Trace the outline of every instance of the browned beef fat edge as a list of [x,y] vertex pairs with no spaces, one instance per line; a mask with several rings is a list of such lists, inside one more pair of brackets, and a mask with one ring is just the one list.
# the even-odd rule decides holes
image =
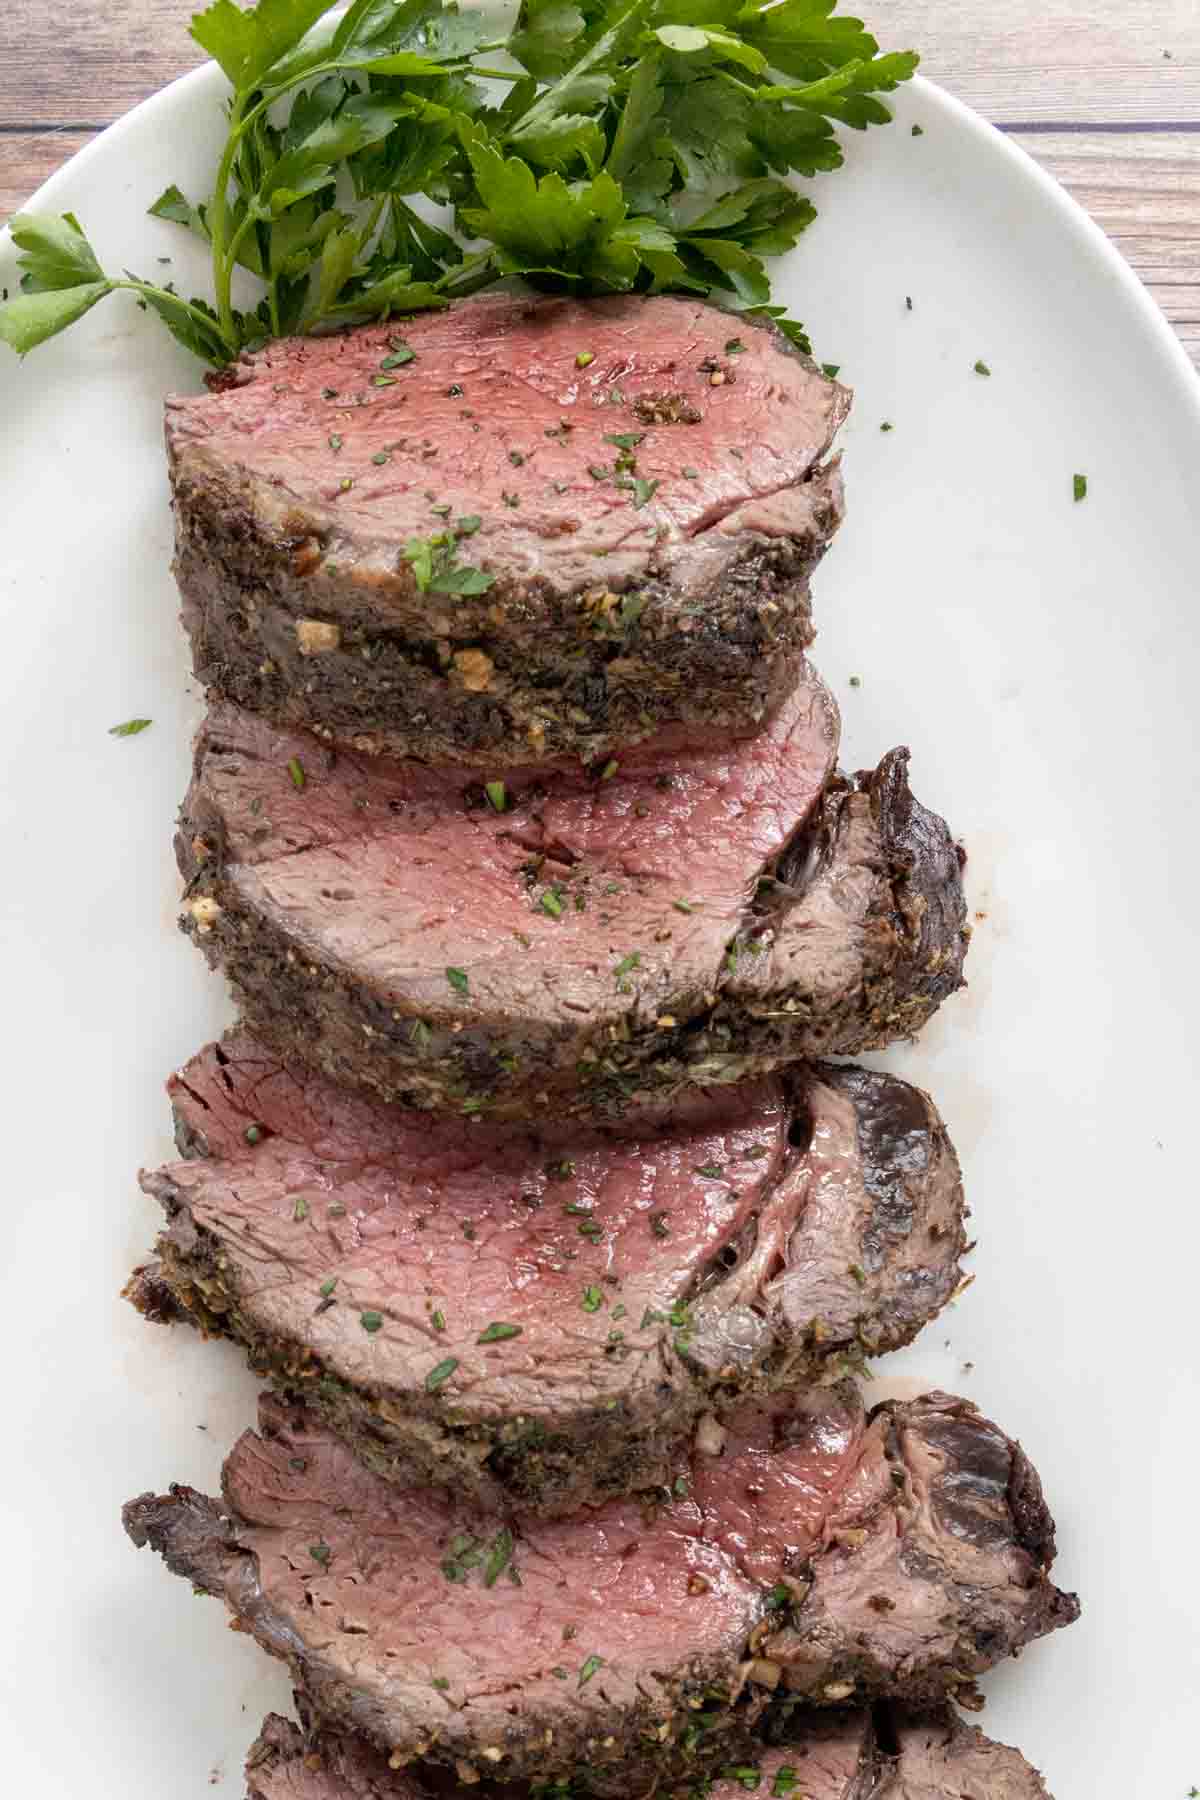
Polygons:
[[620,1500],[567,1521],[507,1521],[423,1489],[401,1491],[373,1476],[313,1417],[264,1397],[261,1433],[246,1433],[225,1464],[223,1503],[181,1486],[128,1503],[126,1529],[196,1587],[223,1598],[239,1626],[284,1660],[329,1725],[362,1734],[399,1766],[420,1756],[470,1775],[549,1779],[585,1763],[614,1779],[696,1749],[695,1702],[706,1713],[705,1750],[715,1760],[788,1700],[837,1708],[895,1697],[920,1708],[971,1693],[976,1676],[1079,1614],[1076,1599],[1055,1589],[1038,1554],[1050,1538],[1043,1503],[1020,1463],[1021,1520],[1011,1507],[1018,1448],[965,1401],[934,1394],[912,1403],[888,1402],[866,1418],[857,1391],[848,1383],[744,1406],[728,1419],[723,1443],[695,1456],[657,1508]]
[[[254,1368],[290,1398],[306,1400],[376,1472],[401,1483],[431,1482],[473,1495],[482,1505],[554,1514],[667,1482],[699,1421],[748,1394],[775,1390],[906,1344],[956,1291],[965,1241],[963,1196],[956,1155],[930,1098],[895,1077],[845,1066],[802,1065],[780,1081],[693,1097],[633,1126],[547,1129],[435,1120],[344,1092],[237,1031],[200,1054],[169,1084],[185,1159],[141,1178],[169,1216],[152,1264],[135,1272],[127,1296],[154,1322],[177,1316],[243,1344]],[[452,1357],[455,1377],[429,1391],[430,1371]],[[491,1348],[486,1333],[497,1319],[509,1330],[508,1349]]]
[[[273,719],[382,752],[504,765],[544,754],[595,757],[639,741],[671,721],[708,740],[757,730],[786,694],[812,632],[807,581],[842,519],[841,476],[824,459],[851,399],[772,326],[679,297],[541,300],[490,294],[396,325],[370,326],[324,339],[285,339],[247,357],[218,392],[168,400],[166,432],[176,515],[176,570],[198,679],[227,698]],[[484,593],[421,591],[405,543],[452,529],[466,518],[456,560],[493,578]],[[591,363],[577,368],[578,344],[587,340]],[[413,356],[396,365],[398,334]]]
[[[1052,1800],[1038,1772],[1015,1750],[988,1739],[947,1706],[916,1714],[881,1704],[875,1714],[798,1712],[777,1721],[769,1745],[750,1737],[732,1760],[741,1775],[709,1775],[704,1790],[710,1800],[737,1800],[750,1786],[762,1796],[802,1795],[804,1800]],[[464,1789],[449,1790],[417,1768],[391,1769],[387,1758],[363,1739],[321,1726],[303,1692],[295,1695],[300,1724],[271,1713],[246,1757],[247,1800],[435,1800],[464,1800]],[[671,1800],[693,1794],[700,1767],[657,1779],[657,1791]],[[648,1771],[645,1789],[632,1782],[611,1789],[613,1798],[653,1791],[654,1772]],[[503,1790],[475,1786],[476,1800],[489,1800]],[[508,1787],[504,1800],[525,1800]]]
[[[768,734],[722,753],[628,759],[590,792],[572,775],[506,781],[508,814],[490,819],[469,785],[417,790],[409,765],[362,765],[287,734],[264,735],[247,716],[225,709],[202,732],[177,846],[189,893],[182,923],[211,963],[227,973],[248,1024],[279,1051],[403,1105],[503,1116],[536,1112],[615,1113],[692,1086],[741,1081],[797,1060],[876,1049],[916,1032],[960,985],[968,938],[959,858],[946,826],[911,795],[905,750],[892,751],[873,773],[814,784],[836,729],[830,703],[811,672]],[[286,794],[290,766],[305,774],[300,796]]]

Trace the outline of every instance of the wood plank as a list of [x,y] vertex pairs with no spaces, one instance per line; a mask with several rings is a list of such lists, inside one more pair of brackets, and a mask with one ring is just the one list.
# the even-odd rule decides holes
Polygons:
[[1129,137],[1098,133],[1016,134],[1014,138],[1066,186],[1107,233],[1144,282],[1179,333],[1194,360],[1200,363],[1200,134],[1166,133]]
[[[1027,122],[1041,128],[1013,135],[1078,198],[1112,237],[1176,325],[1193,355],[1200,358],[1200,4],[1195,0],[1121,0],[993,0],[982,10],[972,0],[893,0],[885,35],[891,44],[914,42],[925,47],[925,71],[1000,123]],[[55,15],[35,0],[10,0],[11,51],[0,58],[0,220],[91,135],[77,127],[106,122],[200,59],[186,32],[194,0],[127,0],[118,8],[87,0]],[[1124,127],[1175,119],[1185,128],[1144,133]],[[1066,115],[1071,129],[1047,129]]]
[[94,132],[72,132],[59,129],[37,133],[0,133],[0,225],[25,203],[38,186],[94,136]]
[[914,46],[923,51],[923,72],[997,123],[1088,122],[1116,126],[1188,122],[1200,131],[1200,7],[1195,0],[1041,0],[892,0],[890,7],[864,0],[860,8],[889,47]]
[[[1120,124],[1189,121],[1200,127],[1200,7],[1195,0],[986,0],[861,0],[856,9],[867,16],[890,47],[912,44],[925,51],[925,72],[997,122],[1087,121]],[[0,65],[0,126],[104,124],[201,59],[186,30],[196,0],[74,0],[69,7],[46,7],[41,0],[8,0]]]
[[0,57],[0,126],[104,126],[178,75],[205,58],[188,35],[189,18],[201,7],[186,0],[75,0],[65,7],[46,7],[41,0],[8,0],[4,28],[5,44]]

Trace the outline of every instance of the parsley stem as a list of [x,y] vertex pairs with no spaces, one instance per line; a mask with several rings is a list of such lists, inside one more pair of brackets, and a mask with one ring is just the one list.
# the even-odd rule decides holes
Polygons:
[[239,346],[234,321],[231,295],[233,261],[227,250],[229,186],[241,138],[248,122],[242,117],[246,96],[235,95],[230,114],[230,129],[218,168],[209,210],[208,221],[212,252],[214,287],[221,333],[233,356],[237,355]]
[[137,279],[113,279],[111,285],[114,291],[121,290],[160,299],[168,304],[185,312],[210,336],[216,329],[216,323],[213,318],[179,296],[160,287]]

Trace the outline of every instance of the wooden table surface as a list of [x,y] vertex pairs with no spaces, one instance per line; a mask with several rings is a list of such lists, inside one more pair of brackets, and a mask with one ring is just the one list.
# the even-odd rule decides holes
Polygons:
[[[1200,364],[1200,0],[864,0],[853,6],[844,9],[864,13],[887,48],[921,48],[924,72],[1009,132],[1075,194],[1118,244],[1172,321]],[[112,119],[201,59],[186,32],[193,0],[73,0],[67,7],[47,7],[42,0],[9,0],[0,19],[0,222],[56,167]]]

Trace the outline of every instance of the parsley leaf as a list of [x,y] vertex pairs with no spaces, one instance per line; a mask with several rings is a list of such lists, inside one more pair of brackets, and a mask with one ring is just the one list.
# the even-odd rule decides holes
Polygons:
[[409,538],[402,553],[412,568],[418,588],[423,592],[470,596],[485,593],[493,585],[495,577],[476,567],[458,563],[456,550],[459,534],[453,527],[426,538]]
[[[861,130],[890,120],[884,97],[917,68],[915,53],[884,54],[861,20],[836,17],[838,0],[524,0],[507,39],[490,13],[449,0],[352,0],[339,17],[335,0],[215,0],[192,21],[192,37],[220,65],[231,85],[226,139],[208,194],[195,201],[171,183],[149,211],[206,243],[212,262],[212,296],[187,298],[131,273],[107,274],[73,215],[12,221],[23,273],[20,291],[0,306],[0,337],[22,354],[64,329],[117,289],[131,291],[191,353],[219,367],[263,339],[439,307],[510,275],[528,275],[539,288],[576,292],[715,292],[732,311],[771,307],[765,259],[788,250],[816,215],[811,201],[779,178],[834,170],[844,161],[835,125]],[[437,593],[483,593],[490,578],[455,566],[452,545],[411,559]],[[233,305],[233,275],[239,268],[258,285],[258,298],[245,313]],[[451,207],[457,233],[426,218],[427,202]],[[498,75],[491,53],[502,48],[516,73]],[[498,104],[479,83],[482,76],[508,87]],[[781,318],[781,328],[806,346],[801,328]],[[460,233],[482,241],[469,252]]]

